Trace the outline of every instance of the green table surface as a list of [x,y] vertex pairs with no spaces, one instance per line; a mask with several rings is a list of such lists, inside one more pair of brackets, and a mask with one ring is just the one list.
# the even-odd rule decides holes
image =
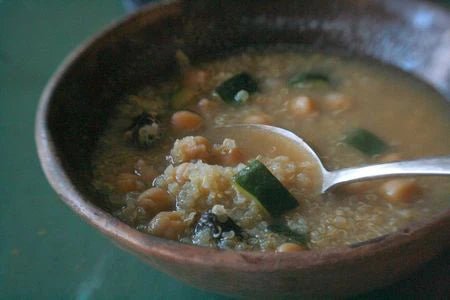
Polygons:
[[[118,248],[96,230],[85,223],[60,201],[47,182],[39,165],[33,136],[35,111],[41,91],[58,64],[76,45],[107,24],[126,14],[119,0],[84,0],[74,1],[52,0],[0,0],[0,233],[0,299],[121,299],[125,298],[140,299],[227,299],[221,296],[193,288],[151,268],[130,254]],[[433,261],[411,277],[390,287],[357,297],[365,299],[392,297],[431,296],[450,294],[450,278],[449,273],[450,257],[447,253]]]

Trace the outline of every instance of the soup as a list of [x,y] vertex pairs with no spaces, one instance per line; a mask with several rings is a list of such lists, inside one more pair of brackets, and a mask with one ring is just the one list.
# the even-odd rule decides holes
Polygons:
[[314,160],[268,139],[264,135],[227,136],[214,128],[232,124],[267,124],[288,129],[309,142],[318,153],[325,166],[331,170],[345,167],[446,154],[450,154],[450,111],[447,103],[426,86],[396,70],[368,61],[323,54],[315,54],[286,50],[247,50],[224,59],[191,66],[184,53],[177,53],[181,74],[169,82],[143,89],[140,93],[126,97],[112,117],[93,158],[95,188],[104,194],[114,215],[142,232],[182,242],[225,249],[291,252],[356,244],[394,232],[411,222],[421,221],[449,207],[450,193],[450,179],[436,177],[381,180],[350,184],[322,196],[319,191],[321,178]]

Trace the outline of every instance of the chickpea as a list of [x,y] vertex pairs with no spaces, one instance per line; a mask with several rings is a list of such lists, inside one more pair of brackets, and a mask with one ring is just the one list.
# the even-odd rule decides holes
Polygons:
[[208,74],[207,72],[203,70],[193,69],[188,69],[183,75],[183,86],[188,88],[195,89],[200,89],[206,82],[208,78]]
[[169,212],[165,211],[157,214],[151,221],[149,226],[151,233],[157,236],[173,240],[178,240],[180,236],[184,233],[188,226],[188,225],[184,220],[184,213],[176,211],[171,211]]
[[144,189],[145,187],[144,183],[143,183],[137,175],[128,173],[122,173],[117,176],[116,183],[116,187],[119,192],[124,193],[130,192],[133,191],[140,191]]
[[134,170],[135,174],[139,175],[141,180],[145,183],[147,184],[151,184],[156,177],[158,176],[158,172],[151,166],[147,165],[147,164],[144,160],[140,159],[136,162]]
[[417,180],[411,179],[395,179],[385,182],[380,188],[380,192],[388,201],[395,202],[401,202],[405,203],[412,202],[417,196],[421,194],[421,190],[419,186],[416,181]]
[[269,125],[273,123],[273,118],[270,116],[264,113],[258,113],[260,114],[256,114],[248,115],[248,116],[244,118],[243,122],[249,124],[262,124]]
[[148,216],[153,217],[157,214],[162,211],[166,211],[171,210],[172,206],[172,201],[168,193],[164,190],[160,188],[150,188],[142,193],[138,198],[136,202],[137,206],[142,207],[146,212]]
[[183,184],[184,183],[188,180],[189,176],[189,163],[187,163],[185,162],[176,167],[175,176],[176,181],[179,183]]
[[289,243],[284,243],[277,247],[276,252],[299,252],[307,250],[304,246],[295,243],[291,243],[287,242]]
[[347,109],[350,108],[351,104],[350,99],[342,94],[338,93],[331,93],[326,96],[324,101],[325,105],[326,108],[333,111],[342,111]]
[[242,152],[237,146],[235,141],[231,139],[225,138],[222,144],[218,145],[214,145],[213,151],[214,161],[218,164],[224,166],[234,166],[246,160],[245,156]]
[[210,157],[212,147],[207,138],[200,136],[188,136],[180,140],[176,140],[173,148],[171,151],[171,156],[174,162],[175,163],[188,162],[192,160],[200,160],[207,161]]
[[220,164],[224,166],[234,166],[245,161],[245,156],[238,148],[234,148],[229,151],[230,152],[225,153],[220,156]]
[[202,117],[195,113],[188,111],[177,111],[172,115],[171,119],[171,123],[173,127],[175,130],[184,131],[194,131],[198,129],[203,125],[203,121]]
[[296,117],[309,117],[318,115],[318,110],[315,102],[310,98],[306,96],[300,96],[290,101],[289,106],[289,108]]

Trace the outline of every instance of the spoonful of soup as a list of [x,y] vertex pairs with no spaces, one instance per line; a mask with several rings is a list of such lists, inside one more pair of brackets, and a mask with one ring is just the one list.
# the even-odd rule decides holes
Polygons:
[[299,161],[309,160],[316,164],[322,179],[320,187],[321,194],[333,188],[347,183],[398,176],[419,175],[450,175],[450,156],[435,157],[404,161],[368,165],[331,171],[326,169],[315,151],[301,138],[288,130],[273,126],[252,124],[242,125],[233,125],[216,128],[214,130],[215,134],[235,139],[239,143],[245,143],[250,148],[249,151],[255,154],[262,155],[266,155],[275,153],[288,155],[291,159]]

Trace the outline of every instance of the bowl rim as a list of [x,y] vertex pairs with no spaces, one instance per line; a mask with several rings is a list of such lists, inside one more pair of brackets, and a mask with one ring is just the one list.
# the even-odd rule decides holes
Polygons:
[[[49,113],[49,107],[55,90],[69,71],[79,60],[93,48],[100,46],[103,40],[116,36],[121,37],[120,30],[126,31],[128,25],[141,22],[141,26],[146,25],[165,17],[181,12],[181,1],[174,0],[163,3],[152,3],[147,5],[142,9],[114,21],[86,40],[73,50],[66,57],[53,74],[44,89],[40,98],[35,119],[35,140],[41,166],[50,184],[57,194],[66,204],[86,221],[107,236],[129,250],[134,251],[141,256],[154,256],[167,261],[187,263],[211,267],[218,266],[236,270],[244,270],[248,272],[273,271],[281,269],[306,269],[319,267],[325,265],[341,264],[354,259],[362,259],[409,243],[413,240],[424,236],[438,229],[440,225],[450,220],[450,209],[435,215],[431,218],[420,222],[409,224],[396,232],[370,240],[354,247],[348,246],[342,246],[295,253],[286,253],[251,251],[222,250],[181,243],[142,233],[117,219],[110,214],[86,200],[66,173],[57,154],[55,143],[51,136],[47,121]],[[429,5],[442,9],[438,4],[418,2],[422,4]]]

